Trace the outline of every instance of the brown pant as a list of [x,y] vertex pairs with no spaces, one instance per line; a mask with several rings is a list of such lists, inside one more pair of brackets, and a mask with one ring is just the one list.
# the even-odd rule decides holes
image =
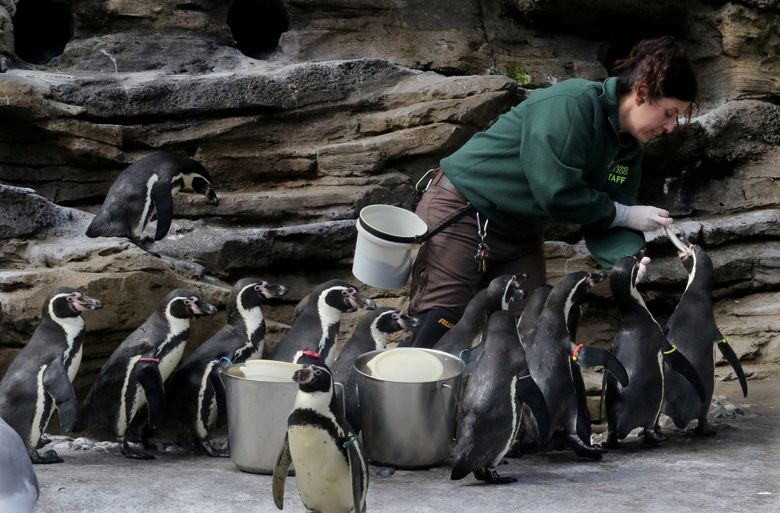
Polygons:
[[[528,277],[523,287],[530,296],[531,290],[546,283],[546,274],[542,234],[519,237],[506,234],[488,224],[486,242],[490,251],[485,272],[479,271],[474,258],[480,241],[477,231],[476,211],[472,211],[421,245],[412,270],[410,313],[414,314],[438,307],[451,310],[460,316],[471,298],[494,278],[501,275],[526,273]],[[440,170],[422,197],[416,212],[432,229],[455,211],[465,206],[467,202]],[[517,315],[524,306],[523,302],[513,309]],[[480,215],[480,220],[483,225],[486,219]]]

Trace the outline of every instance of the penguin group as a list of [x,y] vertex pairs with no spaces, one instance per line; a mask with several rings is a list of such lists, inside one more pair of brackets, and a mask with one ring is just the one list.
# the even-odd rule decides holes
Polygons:
[[[152,438],[162,430],[177,429],[186,433],[196,451],[215,457],[228,457],[231,450],[213,444],[214,432],[227,424],[227,398],[221,375],[225,368],[255,359],[272,359],[299,364],[291,378],[299,386],[273,473],[272,494],[277,508],[284,507],[284,486],[290,465],[295,466],[298,491],[306,509],[323,513],[365,513],[369,480],[355,363],[365,353],[387,348],[396,332],[414,330],[420,321],[396,308],[380,307],[351,283],[332,279],[317,286],[296,305],[291,326],[276,344],[266,348],[266,320],[261,307],[288,294],[289,286],[246,276],[235,282],[228,297],[225,324],[195,349],[187,352],[191,320],[215,314],[219,309],[191,290],[177,289],[169,292],[149,315],[109,356],[80,406],[72,385],[82,360],[85,325],[83,314],[103,308],[102,302],[79,289],[59,287],[44,299],[39,327],[0,380],[0,511],[31,511],[40,492],[32,464],[63,462],[55,450],[44,450],[46,429],[56,409],[62,434],[106,429],[128,459],[154,459]],[[457,421],[450,459],[452,481],[471,475],[491,485],[518,481],[497,471],[504,457],[529,438],[537,448],[571,449],[579,456],[598,461],[608,449],[618,448],[632,430],[640,428],[645,445],[663,442],[658,419],[663,412],[680,429],[697,420],[696,434],[713,435],[707,416],[714,389],[713,347],[717,347],[735,371],[745,396],[748,384],[739,361],[714,321],[712,298],[713,264],[701,247],[683,242],[666,230],[690,279],[665,328],[656,321],[636,287],[641,255],[622,258],[609,273],[580,271],[566,274],[557,283],[526,292],[523,275],[501,275],[473,297],[460,320],[432,348],[464,360]],[[87,230],[87,236],[123,236],[142,246],[144,228],[156,216],[155,241],[165,237],[171,227],[174,194],[183,189],[201,193],[212,206],[219,203],[208,172],[196,161],[160,151],[136,162],[121,173],[109,190],[106,200]],[[590,289],[607,278],[621,321],[610,350],[577,342],[577,327]],[[604,447],[593,443],[582,367],[604,368],[604,399],[608,429]],[[342,337],[342,316],[364,310],[350,337]],[[512,311],[512,304],[523,300],[527,303],[519,318]]]

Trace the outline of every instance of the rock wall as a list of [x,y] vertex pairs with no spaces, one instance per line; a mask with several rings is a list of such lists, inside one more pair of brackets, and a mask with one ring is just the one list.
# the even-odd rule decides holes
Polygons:
[[[780,2],[772,1],[647,2],[611,0],[586,2],[498,0],[311,0],[144,2],[121,0],[0,0],[0,68],[9,70],[0,75],[0,279],[0,374],[36,327],[42,299],[52,286],[81,286],[108,304],[87,318],[88,344],[80,385],[83,389],[112,348],[144,319],[157,300],[173,287],[189,287],[224,305],[230,282],[244,275],[258,275],[291,285],[289,297],[269,308],[266,316],[279,322],[271,338],[283,331],[296,301],[321,280],[349,276],[356,212],[369,203],[403,201],[420,175],[532,90],[574,76],[597,79],[641,37],[670,32],[685,42],[703,86],[699,112],[691,124],[647,148],[641,200],[670,208],[689,239],[704,246],[716,262],[717,317],[744,360],[780,364],[780,322],[777,314],[780,195],[778,191],[780,122]],[[215,209],[196,196],[179,195],[175,208],[177,218],[168,237],[150,247],[164,258],[155,258],[122,239],[85,239],[82,233],[116,175],[131,162],[160,149],[196,158],[211,172],[222,202]],[[654,261],[643,291],[661,319],[671,311],[685,284],[685,276],[668,243],[654,233],[648,246]],[[555,225],[548,234],[547,250],[550,283],[567,271],[593,267],[574,227]],[[616,324],[605,288],[586,317],[581,336],[607,342]],[[199,343],[223,321],[220,317],[195,323],[194,344]],[[404,304],[405,291],[368,290],[384,304]]]

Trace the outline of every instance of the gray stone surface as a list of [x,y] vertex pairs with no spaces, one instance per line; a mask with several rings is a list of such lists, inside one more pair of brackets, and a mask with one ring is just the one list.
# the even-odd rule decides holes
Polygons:
[[[719,432],[714,438],[697,438],[670,431],[668,440],[658,448],[646,449],[636,437],[628,437],[626,450],[609,452],[600,463],[580,460],[570,451],[528,455],[500,467],[502,473],[518,476],[518,483],[492,487],[479,483],[470,476],[459,482],[450,481],[448,467],[417,471],[397,471],[384,478],[378,475],[390,473],[372,466],[368,496],[369,513],[470,513],[524,511],[563,513],[578,511],[672,511],[676,513],[724,512],[745,513],[780,510],[780,438],[776,429],[780,422],[780,382],[776,378],[750,381],[750,396],[743,400],[736,383],[717,383],[713,423]],[[78,448],[63,449],[64,464],[35,467],[42,490],[36,513],[87,513],[152,511],[162,513],[182,513],[224,511],[274,512],[270,477],[240,472],[229,460],[170,453],[160,455],[156,461],[132,461],[124,458],[102,442],[88,450],[81,441]],[[288,478],[285,490],[285,511],[304,512],[293,478]]]

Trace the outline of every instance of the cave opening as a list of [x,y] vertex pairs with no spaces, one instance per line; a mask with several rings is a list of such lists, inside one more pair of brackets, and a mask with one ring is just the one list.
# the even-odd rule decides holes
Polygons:
[[17,56],[28,63],[37,64],[47,64],[54,58],[62,54],[66,45],[73,36],[75,27],[75,18],[70,8],[65,2],[50,0],[20,0],[16,8],[16,12],[13,18],[15,52]]
[[268,0],[261,2],[254,0],[234,0],[228,12],[227,22],[236,43],[236,47],[245,55],[258,59],[266,58],[276,50],[281,35],[289,29],[289,15],[280,0]]

